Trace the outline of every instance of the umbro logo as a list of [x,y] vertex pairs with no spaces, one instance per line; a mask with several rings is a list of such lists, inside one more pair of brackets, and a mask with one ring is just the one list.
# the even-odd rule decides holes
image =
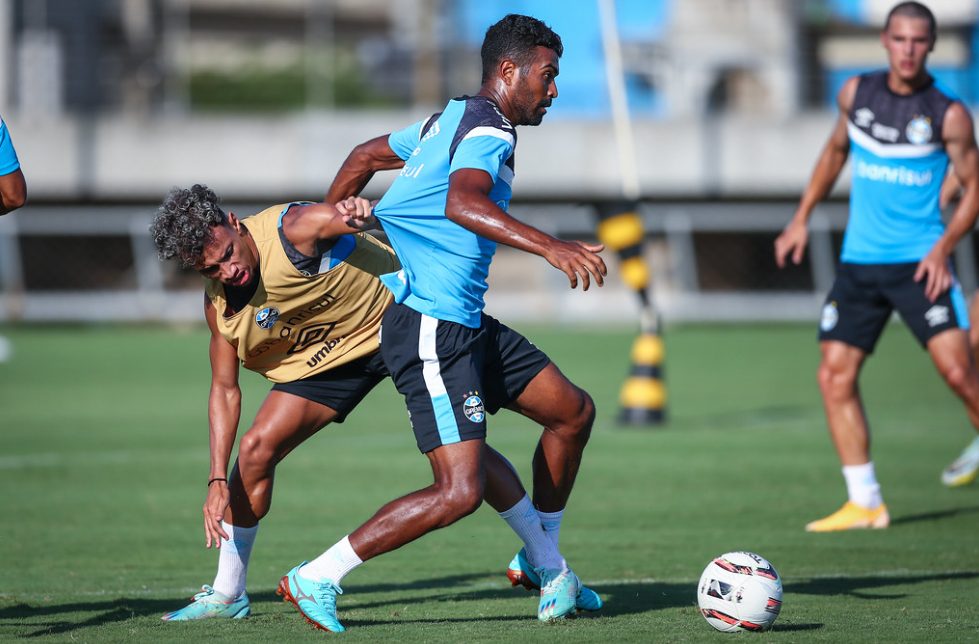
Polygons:
[[948,307],[941,305],[934,305],[925,312],[924,316],[930,327],[934,327],[948,323],[950,317]]
[[439,123],[437,120],[431,127],[427,133],[422,137],[421,141],[426,141],[437,136],[440,132],[440,128]]
[[864,107],[859,109],[854,113],[855,123],[858,127],[864,128],[869,126],[873,121],[876,115],[868,108]]

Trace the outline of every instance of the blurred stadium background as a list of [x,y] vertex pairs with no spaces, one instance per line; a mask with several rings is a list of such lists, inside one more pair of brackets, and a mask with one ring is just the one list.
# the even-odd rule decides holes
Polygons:
[[[158,620],[211,579],[215,553],[201,547],[199,509],[208,465],[206,411],[209,378],[199,276],[158,261],[146,229],[159,201],[172,186],[207,182],[238,215],[293,199],[320,199],[351,146],[438,110],[449,97],[477,90],[484,28],[509,11],[534,14],[550,23],[566,41],[558,97],[541,128],[521,128],[513,214],[562,237],[596,238],[596,213],[623,198],[623,175],[609,95],[597,0],[0,0],[0,113],[10,128],[29,187],[29,204],[0,220],[0,350],[13,349],[0,375],[0,639],[46,637],[45,641],[300,641],[319,637],[271,593],[279,576],[303,556],[314,555],[398,491],[430,481],[427,463],[415,451],[394,386],[382,383],[346,424],[323,432],[277,468],[276,504],[251,561],[249,587],[256,615],[240,624],[196,623],[178,631]],[[890,530],[814,536],[801,526],[839,505],[843,492],[816,385],[815,319],[834,273],[846,212],[847,177],[814,217],[810,250],[802,266],[776,271],[771,242],[790,216],[834,118],[833,95],[847,75],[886,64],[877,34],[892,0],[615,0],[647,262],[658,307],[668,329],[669,431],[611,431],[639,306],[633,290],[614,274],[605,288],[582,295],[540,259],[501,249],[492,270],[488,310],[525,331],[595,398],[600,412],[561,540],[579,572],[609,603],[601,615],[558,630],[562,642],[704,641],[712,632],[695,610],[695,581],[712,556],[741,547],[767,556],[785,577],[787,600],[773,637],[788,642],[979,641],[975,488],[945,490],[937,476],[972,434],[960,407],[908,332],[892,328],[863,376],[862,389],[874,429],[874,454],[895,522]],[[533,598],[509,589],[500,573],[515,545],[492,512],[483,509],[459,527],[438,532],[358,570],[340,609],[355,641],[554,641],[554,629],[535,630]],[[979,106],[979,0],[927,0],[941,27],[930,69],[975,109]],[[538,432],[512,413],[494,418],[491,442],[513,459],[525,481]],[[269,388],[258,375],[245,373],[242,432]],[[975,241],[966,239],[956,257],[964,289],[976,289]],[[377,177],[367,193],[379,197],[390,178]]]
[[[594,238],[596,207],[621,197],[623,171],[614,133],[596,1],[580,0],[0,0],[0,112],[10,128],[28,182],[30,205],[0,220],[0,321],[198,320],[201,299],[197,277],[157,261],[145,231],[156,204],[171,186],[203,182],[214,188],[238,215],[287,199],[320,199],[351,146],[437,110],[447,98],[478,89],[479,47],[485,27],[509,11],[531,13],[549,22],[566,40],[557,101],[541,128],[522,128],[513,214],[561,236]],[[834,94],[847,75],[886,64],[876,35],[892,0],[617,0],[615,4],[634,147],[646,256],[658,305],[666,322],[692,320],[816,319],[820,298],[831,282],[845,216],[845,179],[814,219],[812,246],[803,266],[778,272],[771,257],[771,241],[789,217],[832,122]],[[636,318],[636,298],[620,279],[586,298],[564,288],[564,277],[535,258],[500,251],[507,257],[495,263],[488,309],[508,319],[627,322]],[[979,104],[979,1],[931,0],[941,30],[930,68],[971,106]],[[960,275],[967,292],[975,289],[974,242],[968,239],[957,253]],[[368,194],[379,196],[389,179],[376,178]]]

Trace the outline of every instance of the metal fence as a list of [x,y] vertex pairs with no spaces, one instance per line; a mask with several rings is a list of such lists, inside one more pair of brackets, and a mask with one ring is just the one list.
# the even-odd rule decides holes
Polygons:
[[[155,208],[151,205],[120,205],[112,206],[33,206],[0,218],[0,320],[11,322],[194,321],[201,319],[201,284],[197,274],[158,260],[147,230]],[[652,270],[652,291],[664,321],[814,320],[833,278],[846,217],[846,204],[831,201],[818,208],[811,221],[810,247],[802,264],[777,270],[772,257],[772,242],[794,210],[793,203],[646,202],[639,208],[646,232],[645,258]],[[611,275],[606,287],[584,294],[568,289],[565,277],[539,258],[501,247],[490,275],[489,310],[508,319],[577,322],[631,322],[637,311],[635,295],[615,277],[617,261],[612,252],[605,252]],[[514,204],[512,214],[543,230],[565,238],[595,239],[595,207],[590,204],[550,203]],[[957,271],[967,294],[976,288],[975,245],[970,237],[956,250]],[[237,213],[259,212],[258,205],[228,205]]]

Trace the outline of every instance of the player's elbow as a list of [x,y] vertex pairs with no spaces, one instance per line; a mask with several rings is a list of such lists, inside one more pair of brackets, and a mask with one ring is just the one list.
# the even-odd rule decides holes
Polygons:
[[446,201],[445,212],[446,216],[449,220],[461,225],[465,218],[465,214],[467,211],[467,201],[458,191],[454,191],[450,189],[447,195]]
[[398,167],[403,163],[392,151],[383,137],[379,137],[360,144],[352,149],[344,165],[362,172],[374,172]]
[[15,182],[8,186],[5,186],[2,192],[3,207],[5,212],[9,212],[24,206],[27,200],[27,193],[26,184],[22,182]]

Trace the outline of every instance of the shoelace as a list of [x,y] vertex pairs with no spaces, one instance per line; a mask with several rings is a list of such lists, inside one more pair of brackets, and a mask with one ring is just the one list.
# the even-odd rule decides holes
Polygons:
[[200,592],[194,595],[193,600],[196,601],[214,594],[215,592],[211,586],[205,585]]
[[331,583],[327,582],[316,587],[315,594],[317,599],[327,606],[331,610],[335,611],[336,605],[336,595],[342,594],[342,590],[337,586],[336,586]]
[[556,591],[551,587],[556,584],[562,577],[563,573],[560,573],[552,578],[546,574],[544,569],[539,569],[539,575],[541,579],[541,584],[542,592],[554,592]]

